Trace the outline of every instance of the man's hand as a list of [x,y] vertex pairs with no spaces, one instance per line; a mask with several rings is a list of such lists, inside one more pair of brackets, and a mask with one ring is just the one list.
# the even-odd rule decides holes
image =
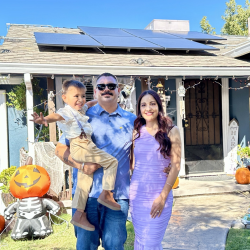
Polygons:
[[171,163],[169,163],[169,166],[164,168],[163,172],[167,174],[166,175],[167,177],[171,169]]
[[33,120],[29,120],[32,121],[38,124],[42,124],[46,126],[47,128],[48,124],[47,121],[44,117],[41,111],[40,113],[40,117],[35,111],[34,114],[30,114],[33,116]]
[[102,167],[98,164],[94,163],[84,163],[83,172],[85,174],[90,175],[94,173],[97,169],[101,168]]

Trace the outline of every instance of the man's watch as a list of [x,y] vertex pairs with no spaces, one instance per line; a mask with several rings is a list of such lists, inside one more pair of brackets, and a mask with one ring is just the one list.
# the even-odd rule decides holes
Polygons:
[[84,166],[86,164],[82,163],[80,170],[84,171],[83,170]]

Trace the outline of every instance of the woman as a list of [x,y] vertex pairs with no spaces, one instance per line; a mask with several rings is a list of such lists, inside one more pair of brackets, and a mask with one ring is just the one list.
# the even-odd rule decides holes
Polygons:
[[[163,116],[163,109],[161,101],[157,93],[151,90],[147,90],[141,94],[138,101],[137,112],[138,116],[134,123],[134,135],[132,151],[132,162],[131,167],[133,171],[130,188],[130,209],[135,232],[135,237],[134,250],[162,250],[161,243],[171,215],[173,202],[172,187],[180,170],[181,148],[181,144],[179,131],[177,127],[172,125],[170,118]],[[162,171],[171,163],[172,167],[168,176]]]

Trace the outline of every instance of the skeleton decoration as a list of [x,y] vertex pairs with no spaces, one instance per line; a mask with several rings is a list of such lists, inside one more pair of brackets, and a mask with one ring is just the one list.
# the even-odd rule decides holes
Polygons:
[[27,238],[42,238],[49,235],[53,232],[51,224],[46,215],[47,210],[48,211],[53,214],[57,213],[60,207],[56,202],[50,199],[41,198],[37,197],[28,197],[30,198],[21,199],[7,207],[4,212],[5,219],[10,220],[16,212],[17,216],[17,220],[11,234],[11,239],[16,240]]
[[135,82],[131,76],[130,82],[129,84],[125,84],[125,85],[121,91],[119,96],[119,100],[118,100],[120,105],[123,109],[133,113],[134,111],[132,103],[132,93],[134,92],[135,88]]
[[40,198],[49,191],[50,183],[50,178],[46,170],[42,167],[35,165],[27,165],[20,167],[16,170],[11,178],[10,183],[10,190],[13,196],[20,199],[14,203],[9,205],[4,211],[5,219],[9,220],[16,214],[17,219],[11,234],[11,239],[17,240],[27,238],[42,238],[49,235],[53,232],[51,224],[46,215],[47,211],[48,213],[55,214],[59,211],[60,207],[56,202],[50,199],[44,198]]

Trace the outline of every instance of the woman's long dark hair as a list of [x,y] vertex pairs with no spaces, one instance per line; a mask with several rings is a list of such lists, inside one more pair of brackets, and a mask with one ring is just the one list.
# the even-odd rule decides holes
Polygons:
[[164,117],[163,114],[163,109],[161,100],[159,96],[155,91],[151,90],[145,90],[140,96],[138,100],[137,111],[137,117],[135,121],[134,122],[134,129],[135,129],[137,133],[134,139],[138,139],[140,136],[140,130],[142,126],[146,124],[146,120],[142,117],[140,108],[141,104],[141,101],[144,96],[149,94],[150,95],[156,100],[158,106],[159,112],[158,116],[157,117],[159,129],[157,133],[155,135],[155,139],[159,142],[160,146],[158,149],[165,159],[166,157],[170,155],[171,147],[171,142],[169,137],[168,136],[169,131],[172,126],[172,120],[168,117]]

